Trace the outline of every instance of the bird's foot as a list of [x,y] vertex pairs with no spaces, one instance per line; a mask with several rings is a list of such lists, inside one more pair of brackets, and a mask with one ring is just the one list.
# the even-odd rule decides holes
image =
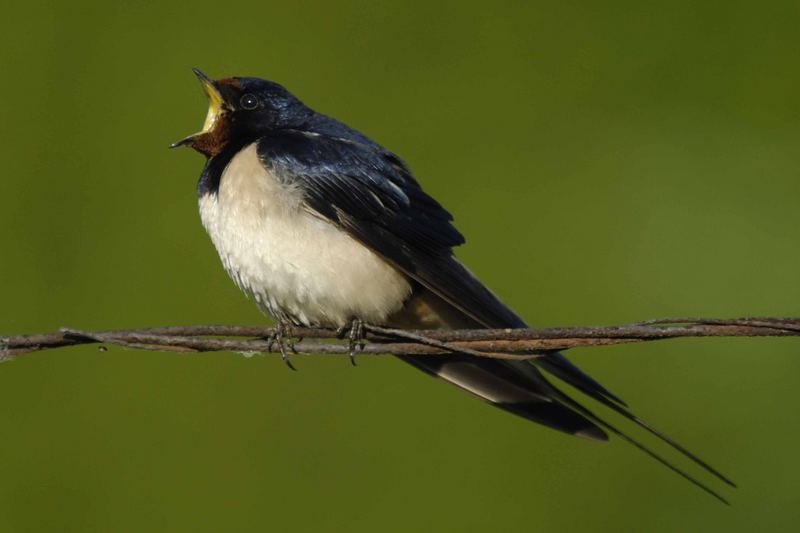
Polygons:
[[292,333],[293,329],[291,322],[284,320],[279,320],[272,332],[267,339],[268,343],[267,348],[269,352],[273,352],[273,346],[277,345],[283,361],[290,369],[296,371],[295,367],[290,360],[288,355],[287,348],[293,353],[297,353]]
[[336,330],[336,336],[339,338],[343,338],[347,333],[348,341],[348,352],[352,366],[356,366],[355,357],[356,349],[364,350],[365,344],[365,336],[366,338],[365,323],[361,319],[355,318],[349,323],[342,326]]

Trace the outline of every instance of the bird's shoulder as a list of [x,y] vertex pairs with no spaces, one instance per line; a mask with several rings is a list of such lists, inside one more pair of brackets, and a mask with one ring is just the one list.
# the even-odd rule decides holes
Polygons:
[[307,207],[338,224],[364,224],[375,225],[390,233],[410,246],[422,248],[432,252],[447,250],[464,242],[463,237],[452,224],[452,216],[443,206],[424,191],[400,157],[360,134],[350,134],[347,130],[328,132],[283,129],[265,133],[257,140],[257,154],[263,166],[279,179],[303,188]]
[[283,130],[264,135],[258,140],[257,151],[260,161],[272,175],[302,188],[306,208],[344,231],[465,317],[461,323],[491,327],[522,327],[525,323],[502,303],[453,257],[452,248],[463,243],[464,239],[452,224],[452,217],[439,203],[425,192],[399,157],[361,135],[352,134],[340,128],[336,132]]

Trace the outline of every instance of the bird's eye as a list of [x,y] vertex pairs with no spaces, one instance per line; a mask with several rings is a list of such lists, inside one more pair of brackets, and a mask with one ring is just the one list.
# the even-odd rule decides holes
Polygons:
[[243,109],[249,110],[253,110],[259,106],[259,102],[258,98],[254,95],[249,93],[247,93],[242,96],[240,100],[240,104]]

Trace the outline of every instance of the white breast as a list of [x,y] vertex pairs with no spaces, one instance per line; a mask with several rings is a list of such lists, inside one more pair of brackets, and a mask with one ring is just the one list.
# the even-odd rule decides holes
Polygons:
[[217,194],[205,194],[199,201],[202,222],[216,247],[225,268],[239,287],[255,300],[262,310],[278,318],[285,318],[307,326],[341,326],[356,317],[371,323],[384,323],[387,316],[400,309],[411,289],[404,276],[367,248],[333,225],[307,211],[302,205],[302,191],[293,186],[280,183],[258,160],[256,147],[253,143],[235,156],[223,172]]

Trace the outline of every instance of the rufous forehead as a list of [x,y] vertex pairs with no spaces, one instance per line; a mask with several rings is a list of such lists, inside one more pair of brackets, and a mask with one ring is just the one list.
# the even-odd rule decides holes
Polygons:
[[239,89],[243,88],[241,83],[239,79],[233,78],[225,78],[213,82],[218,86],[230,86]]

